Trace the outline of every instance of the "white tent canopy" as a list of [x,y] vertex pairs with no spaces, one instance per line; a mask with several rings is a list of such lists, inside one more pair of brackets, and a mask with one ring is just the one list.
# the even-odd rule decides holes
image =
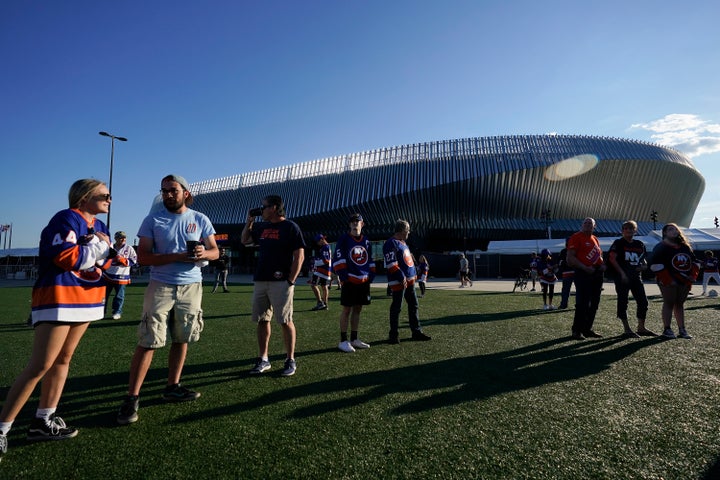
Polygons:
[[[565,247],[565,238],[562,239],[543,239],[508,241],[495,241],[490,243],[487,251],[467,252],[473,254],[491,254],[522,255],[547,249],[556,255]],[[700,252],[707,250],[720,250],[720,229],[683,229],[684,233],[695,251]],[[636,238],[644,242],[649,252],[661,240],[662,230],[656,230],[645,236],[637,236]],[[603,251],[607,252],[617,237],[599,237],[599,241]]]

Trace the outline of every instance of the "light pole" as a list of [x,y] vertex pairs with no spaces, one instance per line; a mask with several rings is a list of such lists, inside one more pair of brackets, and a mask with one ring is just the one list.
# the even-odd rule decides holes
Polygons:
[[[114,164],[114,141],[116,140],[125,142],[128,138],[117,136],[115,136],[103,131],[99,131],[99,135],[109,137],[111,138],[111,150],[110,167],[110,171],[108,187],[109,193],[112,194],[113,162]],[[107,227],[110,232],[110,212],[111,202],[108,207],[107,220]]]

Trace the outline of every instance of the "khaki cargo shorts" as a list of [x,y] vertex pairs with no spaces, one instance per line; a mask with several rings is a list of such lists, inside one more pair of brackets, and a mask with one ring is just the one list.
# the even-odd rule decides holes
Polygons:
[[143,311],[143,316],[137,332],[139,346],[152,349],[164,347],[169,337],[170,341],[174,343],[189,343],[198,341],[204,326],[202,315],[202,282],[183,285],[173,285],[151,280],[144,294]]

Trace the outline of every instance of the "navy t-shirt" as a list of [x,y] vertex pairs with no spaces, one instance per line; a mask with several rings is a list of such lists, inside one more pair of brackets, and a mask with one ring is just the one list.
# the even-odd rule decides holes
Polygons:
[[288,279],[293,260],[293,252],[306,246],[299,226],[290,220],[284,220],[278,223],[264,222],[253,225],[252,232],[253,242],[259,246],[259,257],[256,271],[254,277],[255,281],[284,281]]

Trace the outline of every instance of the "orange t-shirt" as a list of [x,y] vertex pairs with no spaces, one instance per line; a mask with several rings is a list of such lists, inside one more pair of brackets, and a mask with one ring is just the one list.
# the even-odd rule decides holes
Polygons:
[[593,235],[587,235],[581,232],[577,232],[570,237],[568,241],[567,250],[575,250],[575,256],[580,262],[586,266],[599,266],[603,264],[602,250],[600,247],[598,239]]

